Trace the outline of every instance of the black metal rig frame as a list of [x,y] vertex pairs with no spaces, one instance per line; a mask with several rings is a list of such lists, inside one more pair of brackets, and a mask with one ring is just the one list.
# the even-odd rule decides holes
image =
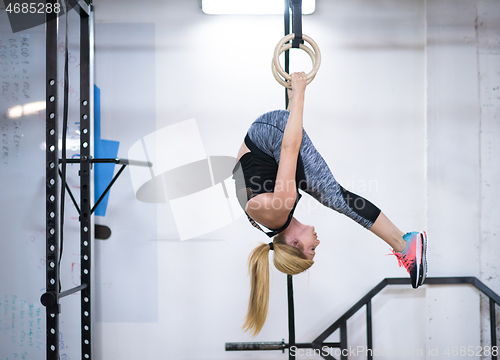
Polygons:
[[[41,298],[41,302],[46,308],[46,360],[59,360],[59,327],[60,299],[76,292],[81,291],[81,360],[92,359],[91,275],[92,215],[95,210],[127,165],[152,166],[149,162],[136,161],[124,159],[93,159],[91,155],[92,114],[93,104],[91,89],[93,85],[92,69],[93,57],[93,0],[68,0],[70,9],[74,9],[80,16],[80,159],[65,159],[65,163],[80,164],[80,208],[67,184],[63,182],[79,214],[80,230],[80,259],[81,285],[64,291],[60,289],[59,269],[60,249],[59,241],[61,229],[59,227],[61,214],[59,209],[60,189],[58,175],[62,176],[59,166],[61,160],[58,156],[59,123],[58,118],[58,87],[57,83],[58,53],[57,49],[59,26],[57,14],[47,12],[46,19],[46,259],[46,291]],[[91,172],[93,163],[114,163],[122,166],[93,207],[92,206]],[[54,5],[59,0],[47,0]]]
[[[59,360],[59,327],[60,299],[77,291],[81,291],[81,339],[82,359],[92,359],[91,306],[91,215],[90,211],[91,197],[90,169],[91,149],[91,90],[90,85],[91,79],[90,66],[93,41],[92,36],[93,17],[91,0],[69,0],[70,4],[80,16],[80,127],[80,193],[81,209],[79,218],[81,243],[80,255],[81,265],[81,285],[65,291],[60,291],[59,272],[59,231],[59,190],[58,173],[59,169],[58,148],[59,131],[58,112],[58,53],[57,48],[59,28],[59,19],[58,14],[46,13],[46,259],[46,293],[42,294],[41,302],[46,308],[46,359],[51,360]],[[58,0],[48,0],[54,5]]]
[[[311,343],[296,343],[294,332],[291,332],[289,327],[289,342],[258,342],[226,343],[226,351],[265,350],[282,350],[289,349],[289,359],[295,359],[295,353],[290,351],[291,348],[300,349],[315,349],[317,354],[328,360],[335,360],[330,349],[339,347],[342,360],[348,360],[347,322],[357,311],[366,305],[367,359],[373,360],[372,317],[372,311],[371,302],[372,298],[388,285],[411,285],[411,278],[385,278],[316,338]],[[448,285],[469,284],[474,286],[489,298],[490,316],[490,328],[491,348],[497,346],[496,331],[495,303],[500,306],[500,296],[494,292],[483,283],[475,277],[432,277],[425,280],[425,285]],[[329,336],[333,334],[336,330],[340,330],[340,342],[324,342]],[[293,301],[290,308],[290,296],[288,309],[289,323],[294,316]],[[495,360],[499,359],[492,351],[491,359]],[[290,290],[291,279],[288,284]]]

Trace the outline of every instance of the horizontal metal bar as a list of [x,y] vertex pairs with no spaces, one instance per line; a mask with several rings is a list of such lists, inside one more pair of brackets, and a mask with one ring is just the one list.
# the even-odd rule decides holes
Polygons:
[[[112,163],[122,165],[140,166],[147,167],[151,167],[154,165],[150,162],[124,159],[116,158],[111,158],[93,159],[94,158],[90,159],[90,163]],[[66,162],[71,164],[79,163],[81,162],[79,158],[75,158],[77,159],[67,159]]]
[[[282,342],[237,342],[233,343],[225,343],[225,351],[248,351],[271,350],[282,350],[290,348],[290,344]],[[307,343],[299,343],[291,345],[297,348],[314,349],[320,349],[323,347],[335,347],[340,348],[340,342],[330,342],[326,343],[319,344]]]
[[86,288],[87,288],[87,284],[82,284],[82,285],[75,287],[71,289],[69,289],[59,293],[59,299],[63,298],[64,297],[77,292]]
[[225,351],[243,351],[264,350],[283,350],[286,348],[286,344],[283,342],[237,342],[233,343],[225,343]]
[[[474,286],[499,305],[500,305],[500,296],[493,291],[477,278],[472,276],[466,276],[462,277],[435,277],[427,278],[424,285],[442,285],[465,284],[470,284]],[[402,280],[404,278],[388,278],[388,284],[394,284],[393,280],[394,281]]]
[[119,164],[127,164],[133,166],[143,166],[152,167],[154,163],[141,161],[134,160],[130,160],[122,159],[123,161],[127,161]]

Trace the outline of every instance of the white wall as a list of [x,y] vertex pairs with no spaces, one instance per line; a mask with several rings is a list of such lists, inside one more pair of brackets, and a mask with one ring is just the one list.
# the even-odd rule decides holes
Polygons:
[[[499,107],[498,48],[498,6],[492,1],[318,1],[316,14],[304,18],[304,32],[317,40],[324,58],[319,74],[307,90],[304,127],[342,185],[376,203],[404,231],[427,229],[429,237],[429,276],[474,275],[500,293],[497,270],[499,246],[495,239],[498,228],[498,158]],[[271,51],[284,33],[281,16],[208,16],[201,13],[199,1],[107,1],[96,2],[96,23],[153,23],[155,28],[155,76],[156,130],[195,117],[207,155],[235,156],[249,125],[261,113],[284,106],[283,91],[270,74]],[[135,238],[138,248],[156,242],[157,258],[157,322],[105,321],[97,323],[95,357],[99,359],[239,359],[286,358],[280,352],[225,353],[224,343],[230,341],[278,341],[287,337],[286,276],[274,270],[271,278],[270,315],[262,332],[255,339],[240,330],[250,292],[245,260],[256,242],[268,240],[241,217],[226,227],[194,240],[177,241],[167,204],[156,207],[166,217],[143,219],[137,226],[156,230],[156,238]],[[295,277],[297,342],[310,342],[384,277],[406,276],[393,257],[385,257],[390,247],[350,220],[318,205],[305,195],[296,213],[298,220],[315,225],[322,243],[310,272]],[[380,349],[424,349],[460,345],[488,345],[486,318],[476,291],[469,287],[424,287],[418,290],[397,287],[385,290],[374,299],[374,347]],[[115,197],[110,198],[108,221],[119,227],[122,217],[112,214],[146,208],[135,199],[127,173]],[[134,249],[124,253],[121,237],[127,237],[126,231],[100,246],[108,253],[131,257],[131,266],[114,273],[101,273],[101,277],[136,279],[143,265],[134,260]],[[103,127],[103,139],[142,138],[142,122],[128,122],[126,127],[117,121]],[[350,346],[366,345],[363,311],[348,323]],[[140,305],[128,303],[127,293],[136,289],[123,281],[121,303],[101,296],[95,307],[115,306],[134,313]],[[140,41],[130,39],[130,48],[119,47],[124,64],[130,54],[153,50],[139,47]],[[96,48],[96,83],[107,81],[97,52],[113,50]],[[110,97],[139,90],[132,81],[121,85]],[[129,36],[125,30],[115,36],[121,41]],[[98,257],[96,267],[113,259]],[[140,64],[130,63],[130,71],[137,73]],[[128,148],[121,146],[119,156],[126,157]]]
[[[499,227],[499,214],[500,208],[496,202],[499,193],[498,186],[491,186],[499,181],[500,173],[499,174],[500,147],[498,146],[500,134],[500,97],[499,93],[500,75],[499,69],[500,59],[500,3],[493,1],[485,1],[478,4],[478,46],[479,86],[479,94],[481,109],[481,206],[481,219],[480,265],[479,269],[481,280],[498,293],[500,292],[498,269],[498,260],[500,256],[500,251],[497,239]],[[481,306],[481,323],[483,342],[487,343],[489,336],[489,307],[487,299],[482,299]],[[496,317],[499,318],[499,310],[497,305],[496,310]],[[499,330],[497,322],[497,335]]]
[[[499,135],[498,116],[498,98],[495,93],[499,81],[498,42],[500,8],[498,3],[489,1],[427,1],[427,113],[428,137],[428,229],[439,241],[432,242],[429,248],[429,260],[438,276],[474,275],[498,293],[500,289],[497,272],[500,246],[492,239],[498,231],[498,206],[495,201],[498,197],[498,186],[492,186],[493,179],[498,180],[499,151],[494,144]],[[481,303],[476,290],[468,288],[444,288],[429,288],[427,295],[428,317],[428,344],[433,348],[443,343],[451,346],[490,345],[489,320],[489,307],[485,298]],[[450,304],[445,300],[450,298],[454,299]],[[434,326],[437,319],[441,326]]]
[[[480,111],[478,93],[478,72],[475,23],[476,15],[476,2],[427,1],[427,53],[428,75],[427,79],[428,151],[428,201],[429,231],[440,241],[433,241],[429,248],[429,261],[440,275],[478,275],[479,266],[480,220],[479,212],[480,196]],[[432,347],[442,344],[457,346],[478,344],[480,340],[479,323],[479,298],[473,289],[461,287],[450,289],[439,287],[428,290],[428,344]],[[468,309],[456,316],[457,311],[462,309],[462,304],[467,304]],[[451,331],[458,327],[463,330],[459,332]],[[433,326],[437,319],[439,327]],[[447,320],[453,316],[453,322]]]

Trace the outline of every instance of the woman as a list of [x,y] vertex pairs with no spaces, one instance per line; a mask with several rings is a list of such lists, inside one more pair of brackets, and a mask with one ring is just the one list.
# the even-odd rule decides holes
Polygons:
[[426,234],[415,232],[404,234],[374,205],[367,200],[346,190],[338,184],[324,160],[314,147],[303,127],[303,110],[306,85],[306,76],[304,72],[292,74],[291,79],[292,90],[288,89],[289,103],[288,111],[280,110],[269,112],[258,118],[251,126],[237,156],[238,161],[233,170],[238,200],[253,225],[264,232],[257,222],[272,230],[265,233],[274,240],[268,244],[262,243],[253,250],[249,257],[249,271],[251,275],[251,291],[248,311],[244,327],[255,335],[259,333],[267,316],[269,293],[269,266],[268,255],[270,250],[274,250],[273,261],[276,268],[281,272],[292,275],[299,274],[312,266],[316,249],[320,242],[313,226],[302,224],[292,215],[301,196],[297,189],[305,191],[324,205],[344,214],[368,229],[392,247],[400,266],[404,265],[411,277],[412,286],[416,288],[424,282],[426,274]]

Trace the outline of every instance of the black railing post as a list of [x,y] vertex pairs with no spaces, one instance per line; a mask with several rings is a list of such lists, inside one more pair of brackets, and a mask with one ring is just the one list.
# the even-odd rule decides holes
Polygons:
[[347,342],[347,321],[343,321],[340,326],[340,341],[341,359],[344,360],[348,360],[348,354],[349,352]]
[[289,360],[295,360],[295,354],[290,351],[293,346],[295,346],[295,337],[294,314],[294,309],[293,286],[293,278],[291,275],[287,275],[287,283],[288,305],[288,318],[289,340]]
[[373,355],[372,353],[373,349],[372,328],[372,313],[371,300],[367,302],[366,307],[366,312],[367,332],[367,360],[371,360],[373,359]]
[[[492,349],[497,346],[496,333],[496,322],[495,305],[495,301],[491,298],[489,298],[490,314],[490,325],[491,345],[491,349]],[[493,360],[497,360],[497,355],[493,355],[493,350],[491,359]]]

